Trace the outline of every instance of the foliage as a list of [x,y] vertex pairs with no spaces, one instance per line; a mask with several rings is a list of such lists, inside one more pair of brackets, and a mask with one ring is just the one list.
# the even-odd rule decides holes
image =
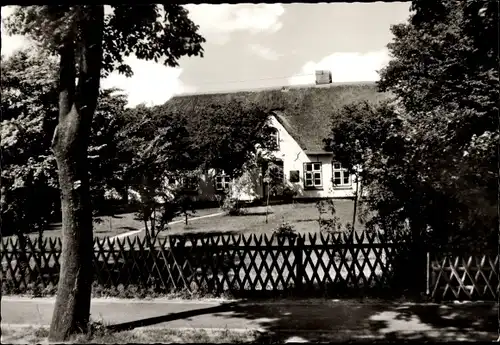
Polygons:
[[101,90],[99,99],[92,124],[88,153],[89,163],[89,170],[92,202],[94,211],[100,213],[107,211],[107,192],[114,189],[120,191],[122,195],[125,194],[123,183],[124,154],[118,150],[119,142],[119,135],[125,124],[122,114],[125,110],[125,107],[127,102],[126,97],[120,89],[113,88]]
[[264,172],[263,181],[267,186],[269,194],[274,196],[277,195],[282,195],[285,189],[286,185],[283,179],[283,168],[271,160],[268,160],[264,166],[265,171]]
[[188,113],[169,105],[169,101],[164,105],[152,109],[161,124],[162,119],[174,116],[179,121],[185,124],[189,139],[189,157],[202,172],[211,169],[222,171],[227,175],[237,178],[243,174],[245,164],[256,155],[256,146],[266,146],[269,137],[270,129],[267,122],[269,112],[256,104],[235,100],[230,101],[209,103],[202,106],[195,106]]
[[273,233],[275,236],[282,237],[295,237],[298,235],[294,227],[294,226],[287,222],[283,219],[280,225],[275,229]]
[[[7,59],[2,60],[2,93],[1,109],[3,117],[1,128],[2,172],[2,218],[4,233],[42,231],[50,221],[57,219],[60,214],[60,201],[56,162],[50,146],[53,131],[56,125],[57,114],[56,61],[41,50],[20,50]],[[121,157],[116,157],[116,136],[119,126],[120,113],[124,108],[126,101],[120,90],[108,89],[101,92],[92,128],[88,153],[90,160],[90,176],[92,183],[93,207],[96,212],[102,211],[105,190],[115,186],[120,177],[118,165]]]
[[237,198],[233,196],[229,195],[226,194],[223,198],[223,202],[221,208],[223,211],[227,212],[228,215],[233,216],[237,216],[245,214],[245,210],[241,201]]
[[[133,74],[131,67],[124,61],[124,57],[134,54],[138,59],[161,61],[166,65],[173,67],[178,66],[178,59],[183,56],[204,56],[201,44],[205,42],[204,38],[197,33],[198,27],[188,17],[188,12],[183,6],[176,4],[167,4],[157,5],[153,4],[131,5],[123,4],[121,5],[111,5],[112,11],[104,16],[102,70],[102,76],[106,76],[115,70],[128,76]],[[50,52],[58,53],[60,48],[64,45],[67,33],[79,28],[77,27],[84,24],[82,18],[91,9],[91,5],[79,6],[59,5],[53,6],[45,5],[19,7],[6,21],[6,26],[11,34],[29,35]]]
[[151,230],[153,238],[158,225],[160,230],[180,212],[184,214],[193,208],[186,203],[189,198],[183,196],[182,185],[175,188],[168,185],[168,180],[172,173],[179,179],[197,176],[196,162],[193,157],[194,153],[184,119],[170,113],[160,117],[154,116],[154,109],[143,106],[139,106],[132,109],[128,109],[123,115],[122,127],[118,136],[118,151],[120,155],[123,174],[123,184],[139,193],[141,209],[140,216],[144,221],[148,234]]
[[[422,241],[431,236],[433,245],[446,245],[451,244],[471,251],[473,246],[483,247],[496,243],[494,230],[498,221],[496,188],[498,176],[496,145],[499,138],[498,127],[498,46],[492,43],[498,40],[498,2],[476,1],[461,2],[442,0],[432,4],[421,1],[413,1],[413,13],[408,23],[392,26],[394,40],[388,46],[393,58],[381,72],[380,88],[395,95],[394,102],[377,104],[357,103],[346,107],[336,114],[332,132],[326,143],[345,167],[351,167],[359,163],[362,167],[361,178],[369,193],[364,202],[378,214],[369,225],[393,232],[411,230],[414,240]],[[484,40],[484,28],[496,39]]]
[[[175,217],[183,216],[185,225],[188,225],[189,217],[196,214],[196,203],[194,197],[183,183],[176,186],[168,186],[169,193],[163,197],[161,201],[158,205],[157,222],[156,221],[157,227],[156,231],[168,230],[168,223],[172,221]],[[190,177],[195,177],[194,174],[197,174],[192,172],[183,174],[183,179]]]
[[51,144],[57,163],[63,218],[64,249],[62,255],[61,277],[50,332],[50,341],[67,341],[70,336],[87,328],[89,320],[92,266],[92,213],[88,171],[88,148],[92,121],[98,100],[100,88],[100,77],[115,70],[128,75],[132,74],[130,66],[126,65],[123,58],[133,53],[140,59],[162,61],[165,65],[175,67],[179,58],[183,56],[203,55],[201,45],[205,40],[197,33],[198,27],[189,19],[185,7],[176,4],[148,5],[113,5],[111,13],[105,14],[104,5],[54,5],[18,7],[8,19],[7,26],[9,33],[30,36],[49,53],[60,57],[59,69],[59,117]]
[[[320,231],[327,234],[330,233],[335,233],[349,231],[351,230],[351,225],[348,223],[344,225],[341,221],[339,217],[335,215],[336,213],[335,204],[333,199],[323,199],[316,202],[316,207],[318,211],[318,223]],[[329,213],[332,217],[324,218],[324,215],[328,215]]]
[[54,90],[55,77],[52,69],[55,65],[54,61],[45,55],[35,54],[25,51],[19,51],[8,59],[2,58],[2,87],[1,110],[2,114],[1,131],[2,170],[1,205],[2,228],[4,234],[20,234],[37,231],[41,232],[52,217],[58,204],[58,186],[55,161],[49,149],[50,141],[45,132],[54,130],[57,99]]
[[[196,177],[203,173],[207,174],[210,169],[223,172],[235,179],[240,178],[244,172],[255,167],[256,160],[259,155],[259,148],[268,147],[270,128],[268,124],[268,112],[255,105],[239,101],[232,101],[224,103],[215,103],[188,113],[184,113],[167,105],[151,108],[142,105],[128,111],[126,115],[127,126],[122,136],[123,142],[120,149],[124,152],[132,152],[132,162],[125,168],[128,181],[132,181],[131,186],[139,188],[143,181],[141,176],[147,171],[149,183],[155,188],[149,188],[150,197],[143,200],[149,200],[161,194],[162,182],[172,174],[179,176],[189,175]],[[234,189],[222,196],[222,208],[233,214],[240,214],[242,205],[239,201],[238,191]]]

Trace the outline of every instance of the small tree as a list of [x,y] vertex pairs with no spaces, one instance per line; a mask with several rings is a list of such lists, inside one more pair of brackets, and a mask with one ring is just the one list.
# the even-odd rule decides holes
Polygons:
[[161,117],[154,117],[154,109],[140,106],[128,111],[125,115],[128,120],[124,122],[123,128],[119,136],[121,156],[128,157],[128,161],[124,168],[124,182],[139,194],[140,198],[139,202],[141,209],[138,216],[144,221],[147,239],[156,239],[157,231],[157,225],[162,224],[169,219],[172,209],[178,210],[178,200],[172,200],[181,196],[182,184],[177,186],[169,186],[168,180],[172,173],[178,171],[176,178],[185,179],[196,175],[197,171],[191,169],[197,164],[192,158],[191,144],[188,131],[184,120],[175,114],[167,114]]
[[332,126],[331,135],[323,141],[327,149],[332,151],[336,160],[341,163],[342,167],[347,169],[347,172],[354,175],[356,187],[354,198],[352,226],[354,228],[356,223],[359,200],[363,194],[362,187],[360,187],[360,179],[367,183],[371,181],[368,169],[377,151],[382,149],[382,145],[386,139],[390,138],[389,134],[391,130],[397,130],[398,120],[392,112],[390,105],[387,101],[378,103],[373,103],[363,101],[351,103],[345,106],[332,114]]
[[270,197],[271,194],[275,195],[279,195],[283,193],[285,186],[283,179],[283,174],[282,167],[278,165],[273,161],[267,161],[264,163],[266,167],[264,175],[263,180],[267,187],[266,204],[266,214],[265,219],[266,225],[268,222],[269,207]]

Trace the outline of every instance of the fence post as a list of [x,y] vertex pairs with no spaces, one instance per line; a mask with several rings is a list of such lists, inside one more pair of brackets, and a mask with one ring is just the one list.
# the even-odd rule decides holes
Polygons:
[[303,260],[304,242],[305,244],[304,238],[300,235],[298,235],[296,245],[294,249],[294,254],[296,265],[296,281],[295,283],[297,291],[300,292],[303,290],[303,286],[304,268]]
[[429,251],[427,251],[426,256],[426,294],[428,297],[430,293],[430,280],[429,282],[430,276],[430,255]]

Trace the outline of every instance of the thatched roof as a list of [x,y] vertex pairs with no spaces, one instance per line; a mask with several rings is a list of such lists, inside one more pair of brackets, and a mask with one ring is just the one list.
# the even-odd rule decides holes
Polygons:
[[324,150],[323,139],[330,134],[331,115],[334,111],[351,102],[364,100],[376,102],[388,97],[388,95],[377,91],[377,85],[373,82],[364,82],[362,83],[348,83],[323,85],[319,86],[313,85],[297,87],[291,87],[222,93],[181,95],[172,98],[161,107],[176,112],[188,115],[197,108],[206,105],[224,103],[238,99],[253,104],[257,104],[274,113],[278,120],[294,138],[304,150],[311,152],[320,152]]

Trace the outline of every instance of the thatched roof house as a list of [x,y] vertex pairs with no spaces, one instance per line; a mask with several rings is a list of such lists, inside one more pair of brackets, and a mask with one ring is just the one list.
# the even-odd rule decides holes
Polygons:
[[372,82],[359,82],[357,83],[336,83],[325,85],[311,85],[295,87],[290,87],[219,93],[193,94],[176,96],[161,106],[164,110],[184,114],[189,121],[190,115],[199,109],[212,104],[221,104],[235,100],[239,100],[258,105],[272,112],[283,126],[294,138],[305,151],[323,151],[323,139],[328,136],[331,122],[330,116],[334,111],[352,102],[364,100],[377,102],[388,97],[386,93],[378,92],[376,84]]

